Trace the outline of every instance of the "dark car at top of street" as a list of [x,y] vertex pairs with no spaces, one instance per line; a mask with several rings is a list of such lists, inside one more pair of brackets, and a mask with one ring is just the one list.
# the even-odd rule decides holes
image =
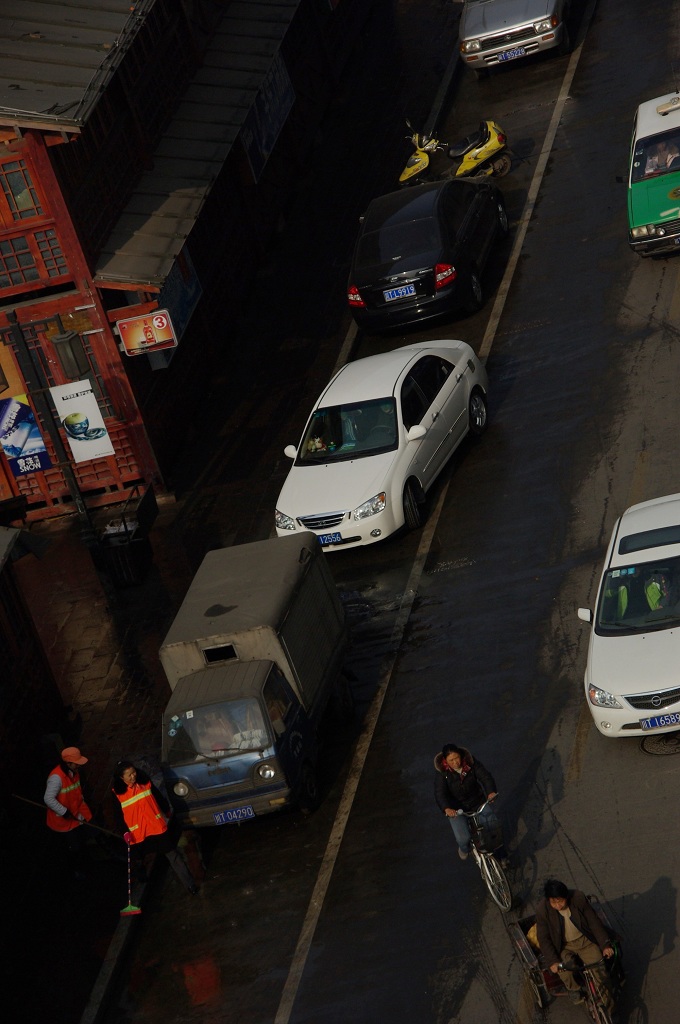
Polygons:
[[461,179],[429,183],[381,196],[371,202],[362,220],[348,281],[348,302],[357,325],[371,332],[403,327],[457,311],[472,313],[482,307],[484,296],[481,275],[494,242],[508,232],[508,221],[502,194],[490,181],[475,182]]
[[465,0],[459,27],[459,45],[462,61],[479,75],[485,75],[490,68],[556,47],[561,55],[569,53],[570,39],[567,22],[569,15],[569,0]]

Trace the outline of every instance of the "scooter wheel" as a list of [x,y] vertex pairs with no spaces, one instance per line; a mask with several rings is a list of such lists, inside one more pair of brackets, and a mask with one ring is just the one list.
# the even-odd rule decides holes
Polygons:
[[498,159],[494,161],[492,165],[493,169],[493,175],[497,177],[501,177],[506,175],[510,171],[512,164],[511,157],[507,154],[502,154]]

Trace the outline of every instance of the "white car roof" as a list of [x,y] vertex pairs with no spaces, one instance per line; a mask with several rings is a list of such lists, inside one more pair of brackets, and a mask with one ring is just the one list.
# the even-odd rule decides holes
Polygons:
[[[649,561],[680,556],[680,492],[654,499],[632,506],[623,513],[619,526],[616,544],[611,557],[611,567],[627,565],[634,561]],[[671,527],[677,528],[678,543],[665,542],[656,546],[650,536],[650,547],[639,547],[634,551],[629,551],[619,554],[619,549],[622,539],[656,530],[662,530]]]
[[[638,106],[635,138],[645,138],[669,130],[677,129],[680,125],[680,95],[676,93],[669,93],[646,102]],[[662,105],[669,104],[675,100],[677,105],[668,114],[659,114],[656,108]]]
[[462,356],[475,357],[472,348],[463,341],[445,339],[437,341],[422,342],[360,359],[346,364],[335,376],[320,397],[316,406],[332,406],[363,401],[392,395],[396,383],[403,371],[418,357],[428,352],[439,355],[455,362]]

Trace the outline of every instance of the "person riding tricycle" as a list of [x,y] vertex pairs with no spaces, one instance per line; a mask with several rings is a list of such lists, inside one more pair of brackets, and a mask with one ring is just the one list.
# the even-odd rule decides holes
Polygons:
[[554,996],[568,995],[574,1003],[585,1003],[590,1016],[600,1024],[610,1024],[616,995],[624,980],[619,942],[602,906],[579,890],[569,888],[560,880],[550,879],[545,885],[542,900],[539,904],[535,915],[521,920],[510,926],[510,931],[538,1007],[546,1007]]

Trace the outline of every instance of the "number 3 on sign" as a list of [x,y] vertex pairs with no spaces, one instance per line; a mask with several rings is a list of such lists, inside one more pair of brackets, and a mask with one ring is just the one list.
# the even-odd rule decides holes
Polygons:
[[167,318],[161,314],[153,316],[152,321],[155,328],[160,331],[166,329],[168,325]]

